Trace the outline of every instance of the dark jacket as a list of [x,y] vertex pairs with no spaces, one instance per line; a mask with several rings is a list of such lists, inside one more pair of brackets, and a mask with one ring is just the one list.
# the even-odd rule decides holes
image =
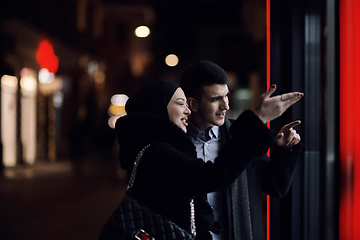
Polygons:
[[[304,150],[301,143],[299,143],[291,150],[285,150],[275,145],[271,148],[270,159],[266,154],[264,155],[255,157],[246,168],[246,180],[241,179],[241,177],[237,178],[228,189],[226,192],[227,196],[229,222],[230,222],[230,240],[238,240],[236,239],[247,240],[251,239],[256,240],[264,240],[264,235],[262,219],[262,204],[261,191],[271,196],[281,198],[288,192],[292,182],[295,170],[303,154]],[[251,238],[243,234],[241,238],[238,236],[242,234],[238,231],[239,227],[234,225],[239,218],[240,220],[241,209],[239,209],[239,204],[244,200],[241,200],[241,189],[244,189],[244,182],[248,184],[245,188],[247,188],[250,207],[250,215],[251,223],[247,228],[253,236]],[[233,120],[226,119],[225,124],[220,127],[221,143],[224,147],[231,137],[230,131]]]
[[205,193],[228,188],[245,168],[251,160],[264,154],[271,145],[274,139],[274,134],[250,111],[246,111],[234,122],[228,132],[233,136],[222,149],[214,162],[205,162],[201,159],[197,159],[195,148],[190,138],[177,126],[168,120],[151,114],[132,114],[121,118],[117,121],[116,126],[120,147],[119,158],[122,168],[127,169],[129,177],[136,156],[145,145],[151,144],[144,153],[139,164],[134,184],[130,194],[145,205],[149,207],[173,221],[186,230],[190,230],[190,210],[189,203],[191,197],[195,197],[195,204],[197,235],[197,239],[212,239],[208,231],[216,227],[214,224],[212,210],[205,198]]

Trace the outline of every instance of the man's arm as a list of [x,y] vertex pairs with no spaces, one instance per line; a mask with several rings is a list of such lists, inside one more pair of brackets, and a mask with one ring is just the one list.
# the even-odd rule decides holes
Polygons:
[[261,187],[264,192],[272,196],[277,197],[283,197],[287,192],[291,186],[294,173],[299,162],[302,157],[304,150],[304,148],[300,142],[301,138],[300,137],[293,128],[302,122],[298,120],[283,126],[275,138],[274,145],[271,149],[271,160],[263,165],[261,169]]
[[261,168],[261,189],[266,193],[272,196],[277,197],[283,197],[288,191],[292,183],[293,176],[300,159],[301,159],[304,149],[300,141],[300,136],[293,128],[302,122],[298,121],[294,121],[294,122],[287,124],[281,128],[275,139],[274,145],[271,149],[271,161],[264,161]]

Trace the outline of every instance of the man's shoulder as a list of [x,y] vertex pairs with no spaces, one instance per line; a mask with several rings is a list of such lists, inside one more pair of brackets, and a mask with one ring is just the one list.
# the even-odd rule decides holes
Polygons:
[[231,124],[237,119],[227,119]]
[[221,126],[219,128],[220,135],[223,136],[225,133],[225,135],[229,135],[229,130],[231,126],[235,120],[236,119],[233,119],[225,118],[224,124]]
[[222,128],[226,128],[226,129],[230,128],[230,127],[233,123],[233,121],[234,123],[236,119],[225,118],[224,124],[220,127]]

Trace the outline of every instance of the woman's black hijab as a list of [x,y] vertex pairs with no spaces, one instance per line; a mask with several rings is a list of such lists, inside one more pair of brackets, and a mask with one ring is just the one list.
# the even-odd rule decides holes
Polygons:
[[[125,109],[128,115],[147,114],[154,114],[163,118],[169,120],[169,114],[168,116],[167,106],[173,95],[179,86],[175,83],[167,81],[156,81],[148,84],[129,98],[125,106]],[[123,169],[131,168],[133,164],[133,159],[125,157],[119,151],[119,156],[120,164]],[[122,118],[117,120],[116,126],[116,130],[119,143],[120,144],[123,137],[122,132],[123,134],[124,128],[120,126],[122,126],[121,120]],[[141,137],[136,140],[140,142],[142,139]],[[137,154],[139,150],[135,149]]]
[[167,106],[173,95],[179,86],[176,83],[167,81],[155,81],[148,84],[129,98],[125,106],[126,114],[139,113],[146,113],[155,114],[165,118],[169,120],[169,114],[168,116]]

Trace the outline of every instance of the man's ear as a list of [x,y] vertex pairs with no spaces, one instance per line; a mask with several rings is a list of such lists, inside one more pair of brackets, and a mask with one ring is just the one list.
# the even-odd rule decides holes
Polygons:
[[191,111],[193,112],[197,112],[198,110],[198,101],[195,99],[191,97],[189,97],[188,99],[187,97],[187,102]]

